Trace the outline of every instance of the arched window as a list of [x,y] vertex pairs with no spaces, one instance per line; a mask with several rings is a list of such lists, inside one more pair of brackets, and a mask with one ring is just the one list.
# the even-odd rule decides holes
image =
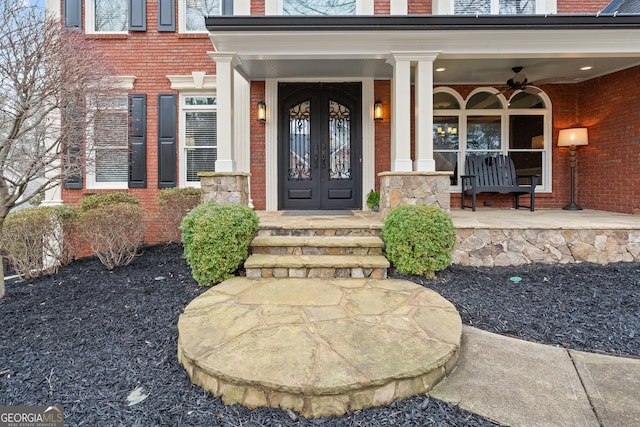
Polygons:
[[468,96],[466,102],[453,88],[434,88],[434,125],[433,129],[434,157],[437,170],[452,171],[451,184],[453,190],[459,189],[459,177],[464,171],[464,159],[467,154],[505,154],[513,159],[518,175],[539,174],[539,191],[551,191],[551,111],[549,98],[536,88],[530,87],[525,91],[516,91],[508,101],[501,92],[493,88],[480,88],[475,90]]

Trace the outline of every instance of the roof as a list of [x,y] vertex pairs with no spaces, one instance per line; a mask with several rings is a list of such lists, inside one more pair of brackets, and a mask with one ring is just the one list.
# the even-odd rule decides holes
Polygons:
[[640,0],[614,0],[601,11],[602,14],[636,14],[640,15]]

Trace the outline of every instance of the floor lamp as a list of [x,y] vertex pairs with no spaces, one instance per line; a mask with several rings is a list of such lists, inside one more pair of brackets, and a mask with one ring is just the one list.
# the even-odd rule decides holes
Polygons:
[[559,134],[558,143],[558,147],[570,147],[570,168],[571,172],[570,183],[571,198],[570,203],[562,208],[566,210],[583,210],[575,201],[575,178],[576,156],[576,146],[583,145],[588,145],[588,135],[587,128],[571,128],[569,129],[560,130]]

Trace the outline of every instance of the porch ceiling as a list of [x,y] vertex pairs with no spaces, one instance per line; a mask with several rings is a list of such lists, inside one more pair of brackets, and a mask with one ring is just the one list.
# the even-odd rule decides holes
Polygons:
[[[422,52],[437,53],[434,69],[443,68],[447,70],[434,73],[434,84],[452,84],[503,85],[512,75],[511,67],[522,66],[529,81],[534,83],[574,83],[640,65],[640,16],[625,21],[590,17],[531,17],[520,24],[503,25],[509,21],[484,17],[469,19],[434,17],[398,17],[355,19],[356,25],[350,27],[348,19],[266,17],[223,17],[206,19],[215,51],[236,53],[240,62],[237,69],[249,79],[257,80],[270,78],[289,79],[343,78],[373,77],[379,79],[391,78],[394,70],[388,62],[393,52]],[[580,70],[588,65],[591,69]]]

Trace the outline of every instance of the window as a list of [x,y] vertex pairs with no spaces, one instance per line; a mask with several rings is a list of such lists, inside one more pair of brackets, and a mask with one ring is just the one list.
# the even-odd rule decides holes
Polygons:
[[129,146],[128,139],[129,123],[128,100],[125,95],[124,98],[106,101],[106,105],[93,107],[101,112],[96,116],[92,128],[88,129],[87,168],[87,188],[127,188],[128,184],[129,160]]
[[182,5],[181,15],[183,18],[183,29],[187,32],[206,32],[205,20],[203,19],[207,16],[221,15],[222,11],[221,0],[181,0],[180,4]]
[[339,16],[362,15],[374,15],[374,0],[265,0],[265,15],[312,16]]
[[342,15],[356,15],[356,0],[282,0],[283,4],[283,15],[333,15],[337,16]]
[[508,102],[496,89],[477,90],[469,96],[465,104],[457,92],[449,88],[437,88],[434,94],[433,147],[436,170],[454,172],[450,182],[453,187],[459,187],[459,175],[464,172],[464,156],[475,154],[507,154],[514,162],[517,174],[522,175],[536,174],[540,176],[539,184],[542,191],[551,191],[551,145],[545,142],[551,140],[551,114],[548,101],[542,92],[537,94],[522,92],[515,93]]
[[461,15],[519,15],[542,14],[552,14],[557,13],[557,0],[433,0],[432,5],[433,15],[448,15],[452,14]]
[[181,100],[181,149],[182,153],[181,160],[181,180],[183,185],[199,186],[200,178],[197,176],[198,172],[204,172],[215,171],[215,162],[217,158],[217,100],[215,96],[207,95],[182,95]]
[[88,2],[87,19],[87,29],[96,33],[126,33],[128,30],[128,10],[129,0],[93,0]]

